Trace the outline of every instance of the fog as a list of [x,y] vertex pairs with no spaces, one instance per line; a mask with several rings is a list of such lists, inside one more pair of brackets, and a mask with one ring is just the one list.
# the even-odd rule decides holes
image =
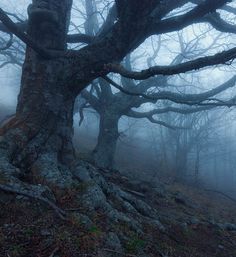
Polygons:
[[[161,120],[183,128],[177,129],[171,129],[159,124],[155,124],[144,118],[136,119],[123,115],[119,120],[119,136],[115,154],[114,168],[135,177],[142,177],[147,180],[158,179],[167,181],[180,178],[183,182],[221,190],[236,196],[236,161],[235,157],[236,149],[235,130],[236,110],[234,106],[228,107],[220,107],[216,105],[215,109],[185,116],[177,113],[170,113],[162,114]],[[225,50],[234,45],[236,39],[234,34],[220,33],[213,29],[207,24],[197,24],[188,27],[180,32],[169,33],[159,37],[153,36],[141,44],[131,55],[131,66],[138,70],[147,68],[150,64],[167,65],[172,63],[179,55],[184,50],[181,56],[184,60],[191,60],[192,58],[215,54],[220,51]],[[206,68],[200,71],[189,72],[185,74],[169,76],[167,89],[177,93],[195,94],[209,90],[223,83],[235,74],[235,64]],[[74,121],[74,145],[79,156],[89,156],[96,145],[99,132],[99,114],[90,106],[83,110],[84,118],[81,126],[79,126],[80,115],[79,110],[81,104],[75,108]],[[15,112],[20,85],[20,66],[13,63],[7,65],[0,69],[1,90],[0,95],[1,119]],[[83,13],[85,12],[84,5],[81,1],[74,1],[74,6],[70,31],[76,30],[74,24],[79,24],[79,31],[84,31],[84,22]],[[30,1],[17,1],[1,0],[1,6],[10,12],[14,12],[22,17],[26,17],[26,8]],[[137,108],[132,109],[141,112],[147,112],[158,107],[169,106],[180,106],[176,104],[171,104],[167,101],[153,103],[146,103]],[[217,95],[220,103],[235,97],[236,90],[235,86]],[[101,1],[96,8],[104,9],[102,16],[106,16],[105,1]],[[231,22],[235,22],[235,18],[228,17],[222,10],[222,16]],[[162,88],[150,87],[148,92],[155,92]],[[177,167],[181,162],[181,153],[186,159],[181,167]],[[117,83],[121,82],[119,76],[112,76]],[[192,5],[186,5],[182,12],[192,8]],[[104,17],[98,16],[98,23],[101,23]],[[117,89],[112,88],[112,94],[118,93]],[[2,63],[4,61],[4,53],[1,52]],[[97,96],[95,91],[90,90],[95,97]],[[159,46],[158,53],[154,53]],[[71,45],[72,49],[78,46]],[[188,107],[187,104],[180,108]]]

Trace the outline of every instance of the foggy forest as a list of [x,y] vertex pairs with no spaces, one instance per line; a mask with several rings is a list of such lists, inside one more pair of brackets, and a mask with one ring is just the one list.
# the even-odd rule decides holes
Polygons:
[[236,257],[236,34],[236,0],[27,0],[0,0],[0,257],[151,257]]

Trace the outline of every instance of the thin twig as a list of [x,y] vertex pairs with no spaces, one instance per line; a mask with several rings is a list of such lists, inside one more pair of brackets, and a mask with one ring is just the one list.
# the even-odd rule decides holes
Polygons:
[[142,193],[135,191],[127,189],[123,189],[126,191],[139,197],[143,197],[142,198],[146,196]]

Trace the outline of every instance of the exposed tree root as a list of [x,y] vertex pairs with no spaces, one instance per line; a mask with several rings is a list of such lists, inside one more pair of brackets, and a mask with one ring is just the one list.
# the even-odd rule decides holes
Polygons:
[[[161,229],[163,229],[163,227],[159,221],[157,212],[145,202],[145,195],[141,193],[127,189],[126,191],[121,189],[120,187],[113,183],[107,181],[105,177],[95,168],[91,165],[87,163],[80,163],[78,165],[73,167],[75,181],[77,178],[79,187],[84,188],[83,192],[78,192],[78,200],[82,205],[86,209],[90,212],[95,211],[99,209],[107,215],[111,222],[122,222],[127,224],[138,233],[142,233],[142,223],[147,222],[157,226]],[[66,220],[66,212],[57,206],[54,202],[53,195],[48,187],[43,185],[30,185],[11,175],[9,176],[5,168],[5,172],[2,173],[3,178],[0,185],[0,190],[7,192],[21,195],[38,200],[46,204],[55,211],[55,212],[61,219]],[[49,174],[48,177],[54,175],[53,182],[60,180],[64,182],[65,176],[61,178],[61,173],[52,172],[52,174]],[[48,168],[48,174],[52,171],[48,167],[56,167],[50,163],[48,164],[42,161],[41,167]],[[68,171],[66,171],[67,176],[70,179],[64,183],[66,188],[71,182],[72,175],[68,176]],[[43,175],[39,171],[37,175]],[[12,165],[10,169],[14,169]],[[50,201],[47,196],[52,199]],[[62,185],[62,182],[59,187],[59,189]],[[45,181],[45,175],[44,177],[43,181]]]
[[[78,218],[80,224],[93,224],[93,219],[98,212],[105,216],[109,229],[115,231],[119,247],[111,250],[118,252],[124,252],[123,243],[120,243],[120,240],[125,243],[129,239],[129,235],[125,232],[133,233],[139,236],[143,236],[146,225],[150,225],[154,228],[164,231],[165,229],[158,219],[158,212],[148,204],[145,194],[128,188],[121,189],[118,181],[110,181],[109,178],[95,167],[86,162],[77,162],[69,169],[56,171],[56,164],[53,164],[49,158],[50,163],[41,160],[40,164],[34,172],[33,178],[34,184],[27,183],[23,181],[18,177],[14,176],[14,166],[10,165],[1,165],[0,174],[0,190],[9,193],[17,194],[31,198],[44,203],[52,209],[61,220],[68,220],[73,217]],[[59,190],[62,189],[62,195],[69,188],[73,193],[73,202],[76,206],[72,209],[66,208],[63,210],[56,205],[54,196],[50,188],[51,184],[57,185],[57,180],[62,183],[55,189]],[[51,174],[45,174],[51,172],[50,167],[54,167]],[[8,172],[9,166],[13,172]],[[110,249],[109,244],[105,249]],[[68,213],[74,212],[72,216]],[[42,184],[35,184],[39,181]],[[43,167],[43,171],[39,169]]]
[[[55,211],[55,212],[61,219],[65,220],[66,218],[65,219],[66,212],[64,211],[51,201],[32,189],[21,189],[22,187],[22,183],[21,185],[14,183],[10,185],[5,184],[7,185],[0,184],[0,190],[10,193],[12,193],[24,196],[38,200],[46,204]],[[39,187],[36,188],[39,189]],[[24,186],[25,188],[25,185]]]
[[59,248],[57,246],[50,255],[49,257],[54,257],[55,255],[59,250]]
[[230,196],[223,192],[217,190],[211,189],[204,189],[205,191],[214,193],[219,194],[220,194],[226,198],[236,203],[236,199]]
[[102,250],[102,251],[111,253],[115,254],[119,254],[119,256],[132,257],[137,257],[137,255],[130,254],[124,253],[110,249],[105,248],[103,249]]
[[145,195],[138,192],[137,191],[134,195],[132,190],[129,192],[121,189],[119,186],[112,182],[106,180],[106,178],[96,169],[92,165],[86,164],[81,164],[81,162],[76,166],[74,168],[74,175],[79,181],[83,185],[84,191],[79,197],[82,202],[83,206],[85,206],[90,213],[97,210],[101,210],[105,213],[112,223],[122,222],[128,225],[131,229],[140,234],[142,234],[143,228],[143,224],[150,223],[154,226],[161,230],[165,230],[164,226],[160,222],[158,219],[158,212],[145,202]]
[[[43,185],[37,185],[29,184],[20,180],[19,178],[22,173],[19,169],[10,164],[6,157],[4,159],[4,154],[0,160],[0,190],[5,192],[10,193],[16,194],[28,197],[39,201],[44,203],[54,210],[55,212],[61,219],[65,220],[66,212],[59,208],[53,201],[55,200],[54,196],[51,191],[47,186]],[[48,200],[51,199],[53,200]]]

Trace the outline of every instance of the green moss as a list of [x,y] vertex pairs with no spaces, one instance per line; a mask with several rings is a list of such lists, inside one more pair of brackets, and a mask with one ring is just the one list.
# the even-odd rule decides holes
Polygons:
[[34,230],[31,228],[29,227],[25,229],[24,232],[25,235],[30,237],[34,234]]
[[71,234],[67,231],[59,231],[57,234],[57,239],[62,242],[66,242],[70,240],[71,236]]
[[135,235],[127,242],[126,247],[127,252],[133,253],[137,253],[140,250],[144,248],[146,243],[145,242],[145,241],[140,238],[136,235]]
[[92,226],[89,230],[90,233],[98,235],[99,234],[101,234],[101,230],[97,227],[96,226]]
[[79,238],[75,238],[74,241],[77,249],[80,250],[81,246],[81,239]]
[[10,256],[14,257],[18,257],[23,256],[24,252],[24,249],[22,245],[12,245],[9,250],[10,250]]
[[77,191],[81,193],[86,192],[89,186],[91,186],[91,182],[82,182],[84,183],[79,182],[75,182],[74,184],[73,182],[73,188]]
[[7,176],[1,173],[0,174],[0,184],[7,184],[5,183],[9,182],[9,178],[7,178]]

